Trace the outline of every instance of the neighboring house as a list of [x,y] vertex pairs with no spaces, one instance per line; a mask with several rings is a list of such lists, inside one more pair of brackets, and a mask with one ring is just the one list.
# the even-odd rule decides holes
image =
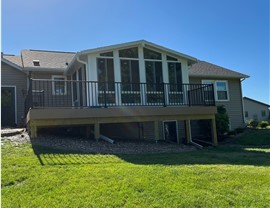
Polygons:
[[[26,112],[26,121],[32,137],[36,137],[39,129],[44,127],[65,126],[72,126],[76,125],[85,126],[87,137],[92,133],[97,140],[101,134],[114,138],[154,139],[158,140],[162,139],[174,141],[180,143],[192,143],[192,128],[191,121],[202,120],[210,120],[212,143],[217,144],[216,128],[215,124],[216,104],[225,104],[231,119],[231,126],[235,128],[243,125],[243,115],[241,85],[241,79],[248,76],[204,62],[199,61],[195,58],[152,43],[143,40],[87,50],[75,53],[33,50],[23,50],[20,57],[22,62],[17,67],[18,72],[27,74],[29,78],[27,82],[28,92],[25,104]],[[2,59],[2,68],[5,67],[6,55]],[[2,79],[6,79],[6,74],[2,72]],[[20,102],[24,103],[23,97]]]
[[252,120],[261,121],[269,121],[270,119],[270,105],[258,101],[247,97],[244,97],[243,99],[244,107],[245,121],[247,122]]

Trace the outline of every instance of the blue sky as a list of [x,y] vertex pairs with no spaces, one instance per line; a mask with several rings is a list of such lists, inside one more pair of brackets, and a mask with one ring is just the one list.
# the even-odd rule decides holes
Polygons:
[[13,54],[19,54],[21,49],[36,49],[70,51],[79,51],[91,48],[143,39],[218,65],[249,75],[251,77],[243,81],[243,95],[270,104],[269,96],[270,80],[269,71],[269,0],[161,0],[79,0],[75,1],[63,0],[2,0],[2,17],[1,48],[4,53]]

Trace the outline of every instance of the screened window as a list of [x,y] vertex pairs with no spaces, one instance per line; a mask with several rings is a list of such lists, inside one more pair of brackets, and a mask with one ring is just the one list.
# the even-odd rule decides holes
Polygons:
[[261,111],[261,116],[264,117],[266,116],[266,111],[264,110]]
[[144,59],[148,59],[161,60],[161,53],[159,53],[155,51],[150,50],[150,49],[145,48],[143,49],[144,51]]
[[114,70],[113,59],[99,58],[98,57],[97,62],[98,77],[99,85],[99,90],[103,90],[114,91]]
[[138,48],[136,47],[132,48],[124,49],[123,50],[119,50],[119,57],[128,58],[138,58]]
[[151,85],[151,90],[160,91],[162,90],[163,75],[162,74],[162,62],[149,61],[145,61],[146,73],[146,82],[155,85]]
[[247,119],[248,115],[248,111],[245,111],[245,116]]
[[166,56],[167,60],[170,61],[179,61],[175,58],[170,56]]
[[53,79],[52,86],[52,91],[53,95],[65,95],[66,93],[66,78],[65,76],[61,76],[53,75],[52,78]]
[[172,92],[172,90],[174,91],[178,90],[178,91],[180,90],[181,92],[182,86],[182,76],[181,63],[175,63],[171,62],[173,63],[168,63],[169,78],[170,88]]
[[137,60],[121,60],[121,78],[123,86],[123,90],[138,90],[139,88],[139,64]]
[[107,52],[103,53],[100,53],[100,56],[111,57],[113,57],[113,52]]

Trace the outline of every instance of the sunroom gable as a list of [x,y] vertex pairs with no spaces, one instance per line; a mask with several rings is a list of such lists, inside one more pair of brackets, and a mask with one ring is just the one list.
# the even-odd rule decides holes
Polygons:
[[197,62],[197,59],[191,56],[181,53],[178,52],[164,47],[144,40],[141,40],[137,41],[119,44],[108,46],[91,49],[81,51],[80,53],[79,51],[79,55],[88,54],[99,53],[106,53],[110,52],[114,50],[121,50],[131,48],[138,47],[140,46],[153,51],[166,54],[166,55],[174,57],[174,58],[183,59],[187,60],[188,65],[190,65]]

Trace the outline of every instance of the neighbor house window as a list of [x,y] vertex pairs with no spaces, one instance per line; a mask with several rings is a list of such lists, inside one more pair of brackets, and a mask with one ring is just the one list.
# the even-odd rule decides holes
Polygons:
[[202,83],[205,84],[213,84],[214,86],[215,96],[215,100],[218,101],[227,101],[229,100],[228,83],[227,81],[223,80],[202,80]]
[[52,78],[53,82],[52,83],[52,91],[53,95],[66,95],[67,93],[66,81],[66,77],[64,76],[57,75],[53,75]]
[[266,111],[264,110],[261,111],[261,116],[264,117],[266,116]]
[[248,111],[245,111],[245,116],[247,119],[248,115]]

